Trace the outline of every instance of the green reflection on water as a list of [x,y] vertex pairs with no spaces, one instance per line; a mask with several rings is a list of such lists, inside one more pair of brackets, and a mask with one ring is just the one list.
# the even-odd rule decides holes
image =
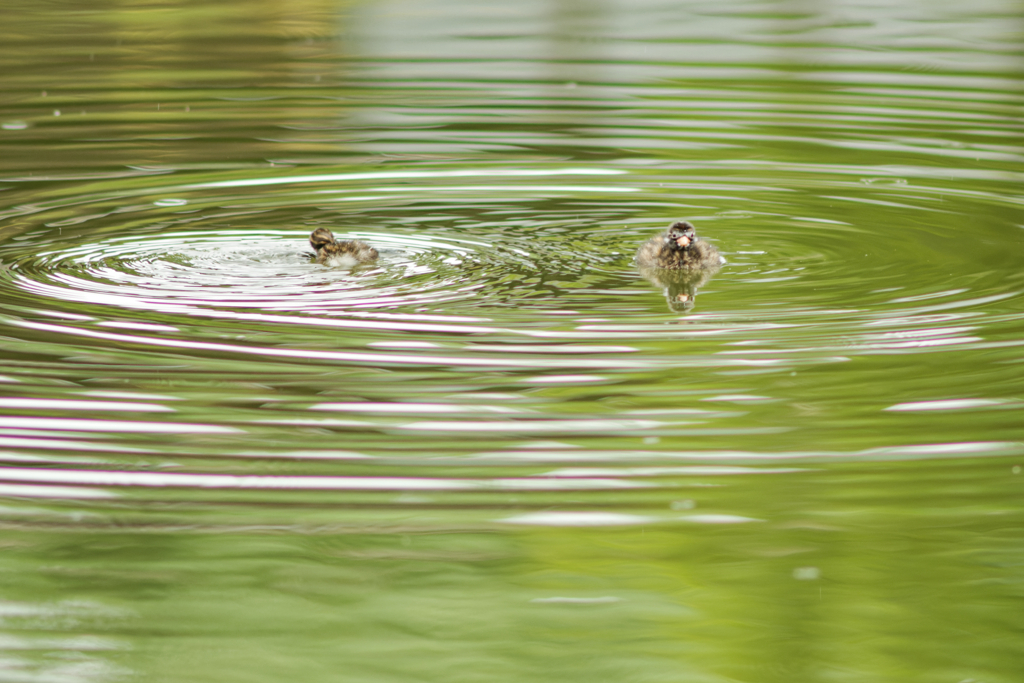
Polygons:
[[[0,678],[19,681],[268,680],[1018,681],[1021,676],[1021,289],[1020,6],[1007,0],[965,10],[926,3],[738,3],[707,8],[685,3],[245,3],[223,1],[162,5],[13,3],[0,32],[0,406]],[[690,218],[730,259],[682,316],[629,263],[635,246],[670,219]],[[380,271],[347,275],[315,270],[302,253],[306,233],[320,224],[390,247]]]
[[[1005,600],[1021,598],[1020,476],[999,460],[973,462],[968,476],[960,463],[831,467],[787,477],[730,477],[726,487],[690,489],[685,521],[694,512],[723,510],[763,515],[767,520],[732,524],[674,522],[618,527],[501,529],[473,510],[421,510],[372,531],[295,533],[249,525],[248,513],[237,516],[238,531],[201,532],[202,512],[181,510],[177,521],[200,525],[188,531],[76,527],[4,531],[5,629],[18,639],[39,644],[19,653],[20,666],[42,673],[58,666],[44,651],[79,651],[73,660],[93,663],[95,677],[125,669],[155,680],[272,680],[285,676],[334,681],[338,675],[387,680],[407,677],[530,680],[543,676],[569,680],[679,677],[692,680],[899,679],[927,681],[942,677],[1013,680],[1021,651],[1016,639],[1006,637],[1021,625],[1005,608]],[[920,482],[908,496],[906,480]]]

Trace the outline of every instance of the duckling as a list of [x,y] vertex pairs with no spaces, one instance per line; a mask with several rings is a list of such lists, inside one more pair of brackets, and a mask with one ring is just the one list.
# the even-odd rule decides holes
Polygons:
[[714,246],[699,239],[692,224],[686,221],[672,223],[666,231],[652,238],[640,246],[636,255],[636,262],[642,275],[654,285],[662,288],[670,310],[682,313],[693,308],[698,289],[706,284],[725,261]]
[[652,238],[640,246],[636,255],[636,264],[642,268],[680,269],[692,271],[718,268],[726,262],[714,246],[701,240],[695,233],[695,227],[687,221],[679,221],[670,225],[666,231]]
[[310,244],[316,252],[316,263],[327,266],[353,267],[359,265],[369,264],[375,262],[379,255],[377,250],[364,242],[357,240],[349,240],[338,242],[331,231],[323,227],[315,229],[310,237]]

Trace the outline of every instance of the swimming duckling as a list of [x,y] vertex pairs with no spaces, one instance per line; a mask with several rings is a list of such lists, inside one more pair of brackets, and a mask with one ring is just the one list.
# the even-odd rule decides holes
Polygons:
[[351,267],[372,263],[376,261],[379,255],[377,250],[364,242],[357,240],[347,240],[338,242],[331,231],[323,227],[315,229],[310,237],[310,244],[316,252],[316,263],[327,266]]
[[685,221],[672,223],[666,231],[652,238],[640,246],[636,255],[636,262],[642,275],[654,285],[662,288],[670,310],[677,312],[686,312],[694,306],[697,290],[707,283],[725,261],[714,246],[699,239],[692,224]]
[[697,237],[694,226],[685,220],[670,225],[666,231],[652,238],[640,246],[636,255],[636,264],[642,268],[651,268],[695,270],[717,269],[726,262],[714,246]]

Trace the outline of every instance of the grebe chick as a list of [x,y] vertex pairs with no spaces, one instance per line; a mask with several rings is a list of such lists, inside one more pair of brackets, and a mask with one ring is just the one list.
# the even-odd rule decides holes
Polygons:
[[656,268],[676,270],[703,270],[719,268],[726,261],[714,246],[697,237],[694,226],[685,220],[670,225],[666,231],[652,238],[640,246],[636,255],[636,264],[642,268]]
[[357,240],[351,240],[337,241],[331,231],[322,227],[316,229],[310,236],[310,243],[316,253],[316,263],[327,266],[353,267],[359,265],[369,264],[375,262],[379,255],[377,250],[364,242]]

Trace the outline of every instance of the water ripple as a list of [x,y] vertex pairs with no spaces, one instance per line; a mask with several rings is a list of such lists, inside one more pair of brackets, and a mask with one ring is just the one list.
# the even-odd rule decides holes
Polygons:
[[[5,347],[0,445],[9,495],[132,498],[180,503],[192,489],[219,503],[290,505],[289,490],[325,496],[304,503],[332,505],[341,491],[353,508],[387,510],[434,506],[523,507],[518,524],[601,526],[667,519],[659,492],[728,486],[745,476],[800,477],[800,470],[772,464],[1016,455],[1023,282],[1019,272],[1020,94],[1002,60],[1015,53],[1009,43],[954,40],[970,68],[930,50],[862,50],[860,23],[786,19],[781,33],[752,16],[710,14],[699,20],[749,39],[723,53],[715,40],[685,43],[625,16],[616,37],[549,60],[526,26],[489,40],[431,42],[410,25],[377,35],[344,84],[162,93],[180,109],[161,134],[188,133],[192,105],[207,107],[205,138],[246,139],[257,164],[225,162],[226,147],[190,145],[187,160],[155,152],[145,124],[124,138],[82,113],[108,147],[132,149],[131,168],[42,167],[24,154],[0,170],[7,200],[0,208],[0,326]],[[673,220],[686,218],[725,254],[728,264],[680,298],[680,281],[635,269],[636,246]],[[319,226],[375,245],[380,262],[354,271],[313,264],[307,235]],[[29,148],[72,103],[62,96],[5,118],[4,134]],[[708,511],[687,519],[705,523],[758,518]],[[95,111],[121,106],[97,86]],[[453,59],[448,46],[473,43],[467,59]],[[420,51],[414,60],[395,58],[409,41]],[[661,511],[618,512],[658,500]],[[533,509],[569,504],[568,517]],[[726,462],[748,470],[695,470]],[[273,497],[233,497],[249,489]],[[590,511],[573,495],[586,489]]]

